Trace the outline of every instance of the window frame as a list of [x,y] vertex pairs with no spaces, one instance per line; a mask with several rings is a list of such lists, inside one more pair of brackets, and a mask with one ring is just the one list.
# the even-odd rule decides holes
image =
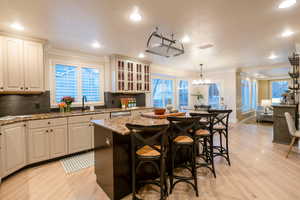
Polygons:
[[275,103],[276,105],[276,102],[273,102],[273,98],[272,93],[273,95],[273,90],[272,83],[275,82],[281,82],[286,81],[288,84],[289,87],[291,83],[292,82],[288,79],[278,79],[276,80],[270,80],[269,83],[269,93],[270,91],[269,95],[271,102],[271,103]]
[[[252,111],[252,97],[251,99],[252,95],[251,94],[252,90],[252,86],[251,82],[252,82],[250,79],[246,78],[241,80],[241,112],[243,113],[247,113]],[[243,91],[242,93],[243,87],[243,83],[242,83],[243,81],[247,81],[248,82],[248,86],[247,84],[249,92],[248,99],[249,105],[249,109],[245,110],[243,110],[243,94],[242,96]]]
[[190,91],[191,91],[190,87],[191,88],[190,80],[184,79],[178,79],[174,81],[176,81],[177,89],[177,93],[176,91],[177,97],[177,101],[175,105],[177,105],[179,108],[180,104],[179,106],[180,102],[180,81],[187,81],[188,83],[188,89],[187,87],[188,93],[188,100],[187,104],[189,104],[185,107],[189,107],[190,106],[191,96]]
[[104,68],[104,64],[102,65],[90,63],[76,62],[72,62],[57,60],[50,60],[50,71],[49,75],[50,85],[50,98],[51,108],[56,108],[58,107],[57,103],[58,104],[55,100],[56,88],[55,67],[57,65],[64,65],[77,67],[77,84],[78,92],[77,90],[78,101],[72,103],[71,107],[80,107],[82,103],[82,83],[81,72],[81,68],[85,68],[98,69],[100,74],[100,83],[99,81],[100,87],[99,86],[100,101],[98,102],[88,102],[84,103],[87,105],[102,106],[104,105],[104,93],[105,83],[104,76],[105,78],[104,72],[105,74]]
[[221,96],[222,98],[221,93],[221,84],[216,82],[213,83],[209,85],[208,86],[208,92],[207,101],[208,103],[206,104],[211,105],[209,101],[210,100],[209,95],[209,90],[211,85],[216,85],[217,89],[218,89],[219,97],[218,106],[220,106],[221,100]]
[[[152,80],[155,79],[168,80],[172,80],[173,82],[173,96],[174,102],[172,104],[173,106],[177,106],[179,96],[178,98],[178,91],[176,86],[178,85],[178,80],[176,78],[168,76],[160,75],[152,75],[151,78],[151,83],[152,85]],[[151,97],[150,102],[152,107],[153,106],[154,108],[153,101],[153,94],[152,89],[153,91],[153,84],[151,87]]]

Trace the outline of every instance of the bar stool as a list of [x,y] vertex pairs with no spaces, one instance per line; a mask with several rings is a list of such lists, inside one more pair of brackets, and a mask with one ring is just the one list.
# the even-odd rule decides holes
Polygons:
[[[166,169],[167,147],[168,137],[167,133],[168,125],[163,125],[143,126],[131,124],[126,124],[126,127],[130,130],[131,138],[132,167],[132,192],[133,194],[132,199],[135,200],[140,199],[136,197],[137,189],[137,185],[142,185],[151,184],[156,185],[160,187],[160,198],[161,200],[166,198],[168,194],[168,190],[167,185],[165,167]],[[158,176],[154,177],[152,175],[149,179],[145,180],[137,180],[137,173],[142,167],[151,166],[156,173],[154,173]],[[155,177],[160,177],[157,181]]]
[[[169,141],[170,146],[171,164],[169,175],[170,183],[170,195],[173,189],[177,183],[184,182],[190,184],[194,189],[196,193],[196,196],[198,196],[198,188],[196,166],[196,148],[194,136],[194,128],[197,127],[200,119],[200,117],[169,117],[167,118],[170,123],[170,137],[169,135],[170,143]],[[174,171],[175,167],[177,169],[181,168],[182,169],[188,169],[191,174],[189,177],[185,176],[174,175]],[[179,150],[186,150],[187,154],[184,154],[184,161],[180,160],[180,164],[175,163],[176,158],[176,154],[180,153]]]
[[197,168],[199,168],[204,167],[209,169],[213,174],[216,179],[216,174],[214,165],[213,152],[213,124],[215,120],[216,114],[214,113],[190,113],[191,116],[196,117],[196,116],[201,118],[200,120],[199,127],[196,128],[195,133],[195,137],[197,145],[198,148],[200,144],[201,146],[202,144],[202,151],[200,154],[198,149],[197,151],[198,153],[197,155],[199,158],[203,160],[203,162],[197,162]]
[[[229,117],[232,111],[233,110],[209,110],[209,113],[213,113],[216,114],[216,117],[215,117],[212,130],[213,130],[213,135],[216,134],[220,135],[219,136],[219,141],[220,141],[219,145],[214,145],[212,149],[217,150],[217,152],[214,151],[213,154],[214,158],[218,156],[225,158],[229,165],[230,166],[231,164],[229,154],[228,132],[229,126]],[[225,145],[224,147],[223,140],[223,135],[225,139]]]

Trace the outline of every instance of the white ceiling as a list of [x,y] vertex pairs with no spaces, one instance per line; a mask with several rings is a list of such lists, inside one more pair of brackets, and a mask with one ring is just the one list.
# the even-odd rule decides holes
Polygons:
[[[191,43],[185,46],[187,54],[174,58],[163,58],[146,54],[146,58],[157,64],[164,65],[186,70],[198,70],[197,64],[204,63],[207,71],[220,68],[265,66],[280,63],[287,63],[287,54],[294,50],[296,39],[299,35],[300,27],[300,0],[295,7],[282,10],[277,8],[281,0],[187,0],[99,0],[0,0],[0,30],[11,31],[9,24],[16,21],[25,26],[24,34],[47,39],[54,48],[77,50],[98,55],[105,55],[113,53],[123,54],[136,57],[140,52],[145,50],[146,42],[149,35],[157,25],[164,32],[169,33],[173,32],[180,38],[187,33],[191,38]],[[143,18],[140,23],[134,23],[129,20],[129,16],[134,6],[138,6]],[[292,38],[281,38],[280,34],[286,29],[291,29],[297,33]],[[91,49],[91,43],[97,39],[104,47],[100,49]],[[197,47],[208,43],[214,44],[213,48],[200,51]],[[280,57],[275,60],[269,60],[268,57],[272,52]]]

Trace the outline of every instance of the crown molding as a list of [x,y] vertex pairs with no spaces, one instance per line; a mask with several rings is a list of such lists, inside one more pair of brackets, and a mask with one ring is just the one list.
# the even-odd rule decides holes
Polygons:
[[42,44],[46,45],[48,42],[48,40],[35,37],[33,37],[25,35],[13,33],[4,31],[0,31],[0,36],[12,37],[15,38],[25,40],[36,42],[42,43]]

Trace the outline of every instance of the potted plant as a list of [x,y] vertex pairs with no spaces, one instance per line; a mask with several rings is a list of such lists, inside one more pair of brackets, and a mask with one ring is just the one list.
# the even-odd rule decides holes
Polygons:
[[66,105],[66,112],[70,112],[71,110],[71,105],[74,101],[74,98],[70,96],[64,96],[61,100],[62,103],[63,101]]

